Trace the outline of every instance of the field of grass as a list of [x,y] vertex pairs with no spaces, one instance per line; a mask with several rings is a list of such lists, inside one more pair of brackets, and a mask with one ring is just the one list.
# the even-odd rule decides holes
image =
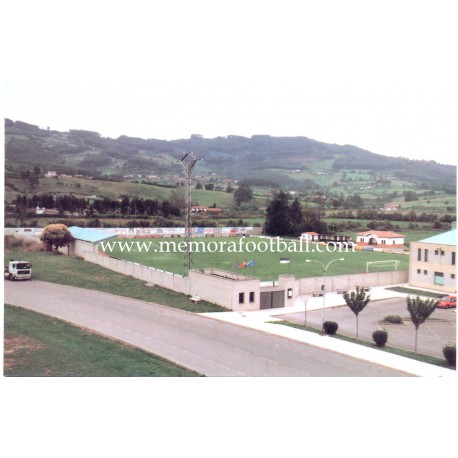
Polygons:
[[198,376],[198,374],[155,355],[103,337],[85,329],[80,328],[58,319],[17,307],[4,305],[4,376],[35,377],[45,376],[58,377],[119,377],[164,376],[171,377]]
[[9,259],[26,260],[32,263],[32,273],[33,279],[100,291],[144,301],[156,303],[180,309],[198,313],[220,311],[225,311],[222,307],[203,301],[196,304],[191,303],[186,296],[157,286],[153,288],[146,286],[146,282],[109,270],[76,257],[57,255],[47,252],[28,252],[6,251],[4,258],[5,264]]
[[[193,253],[193,268],[199,269],[208,268],[216,268],[232,272],[235,263],[239,264],[246,260],[255,260],[255,267],[242,268],[237,271],[241,274],[257,277],[265,281],[278,279],[278,275],[289,273],[298,277],[318,276],[322,274],[322,268],[317,262],[305,263],[306,259],[317,260],[325,264],[334,259],[343,257],[345,261],[333,263],[329,269],[328,275],[365,272],[367,261],[394,260],[400,260],[399,269],[408,269],[408,256],[365,251],[325,253],[318,253],[314,245],[309,245],[309,252],[271,252],[269,239],[247,238],[241,239],[229,238],[194,238],[193,241],[201,243],[200,252]],[[112,245],[113,250],[105,249],[105,253],[117,258],[128,260],[180,274],[183,273],[183,254],[179,250],[178,243],[184,243],[182,239],[147,239],[121,240],[117,243]],[[176,252],[161,252],[160,242],[173,242],[177,244]],[[229,252],[234,243],[237,249],[241,248],[241,253]],[[290,264],[280,264],[280,258],[290,258]],[[393,266],[378,266],[378,270],[390,270]],[[226,244],[221,251],[210,252],[220,247],[220,243]],[[273,243],[273,248],[277,251],[283,248]],[[263,252],[266,246],[267,243],[267,251]]]

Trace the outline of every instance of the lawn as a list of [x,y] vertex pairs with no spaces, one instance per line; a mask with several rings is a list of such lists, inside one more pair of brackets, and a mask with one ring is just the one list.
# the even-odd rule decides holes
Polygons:
[[[313,245],[309,245],[309,253],[279,252],[270,252],[270,244],[266,252],[262,252],[265,246],[259,244],[270,243],[268,239],[250,238],[243,239],[228,237],[226,238],[196,238],[192,240],[204,243],[206,252],[193,253],[193,268],[201,269],[206,268],[215,268],[232,271],[235,263],[241,264],[244,260],[255,260],[255,266],[239,269],[239,273],[257,277],[265,281],[276,280],[280,274],[285,274],[289,273],[298,277],[308,277],[322,275],[322,267],[316,262],[305,264],[306,259],[317,260],[325,264],[334,259],[343,257],[345,261],[333,263],[328,272],[331,275],[365,272],[367,261],[396,260],[400,261],[399,269],[408,269],[408,256],[365,251],[325,253],[310,252],[315,249]],[[178,252],[160,252],[160,242],[170,242],[183,243],[183,239],[150,239],[118,240],[122,245],[112,244],[113,250],[104,250],[111,256],[162,269],[179,274],[183,274],[183,253]],[[221,242],[226,242],[226,247],[233,243],[242,248],[242,253],[230,253],[227,248],[224,252],[208,252]],[[290,258],[290,264],[280,264],[280,258]],[[385,265],[378,270],[389,270],[394,267]],[[376,270],[374,265],[370,271]],[[131,251],[126,251],[129,246]],[[250,252],[253,247],[254,251]]]
[[169,306],[180,309],[198,313],[220,311],[225,311],[222,307],[203,301],[196,304],[191,303],[185,295],[159,287],[149,288],[145,282],[110,270],[85,261],[80,258],[54,254],[47,252],[25,252],[5,251],[5,264],[10,258],[25,260],[32,262],[32,273],[33,279],[100,291],[122,296]]
[[103,377],[152,376],[156,377],[163,376],[171,377],[198,376],[199,374],[145,351],[103,337],[85,329],[80,328],[58,319],[17,307],[5,305],[4,310],[4,376],[35,377],[43,376],[60,377],[92,377],[99,376]]

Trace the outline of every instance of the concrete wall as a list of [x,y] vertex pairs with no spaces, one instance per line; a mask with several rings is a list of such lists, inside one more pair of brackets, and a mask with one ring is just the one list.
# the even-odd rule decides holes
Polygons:
[[[260,293],[267,291],[284,291],[284,307],[292,306],[298,296],[321,291],[323,276],[297,279],[291,275],[280,275],[278,281],[268,286],[261,286],[259,279],[217,269],[191,270],[188,278],[182,276],[129,261],[120,260],[86,250],[84,254],[84,259],[125,275],[129,275],[152,284],[185,294],[198,296],[202,299],[224,307],[229,310],[239,311],[256,310],[260,309]],[[402,283],[406,283],[408,279],[408,270],[381,272],[334,276],[326,277],[326,291],[332,291],[353,289],[357,286],[379,286]],[[243,302],[240,302],[240,293],[243,293]],[[250,293],[252,293],[252,299],[250,302]]]
[[84,258],[86,261],[94,263],[106,268],[120,273],[125,275],[129,275],[152,284],[176,291],[184,294],[188,294],[188,289],[187,280],[185,277],[172,273],[146,266],[141,265],[137,263],[113,258],[88,251],[84,252]]
[[[395,271],[391,271],[353,274],[333,276],[326,277],[326,291],[333,291],[354,289],[357,286],[368,286],[372,287],[404,283],[408,282],[408,270],[399,270]],[[298,284],[298,295],[310,294],[321,291],[321,287],[323,283],[323,276],[317,277],[302,278],[297,280]]]

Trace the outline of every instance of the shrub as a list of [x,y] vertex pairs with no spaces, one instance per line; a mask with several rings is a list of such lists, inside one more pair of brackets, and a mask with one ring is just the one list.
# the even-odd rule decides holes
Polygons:
[[454,366],[456,366],[456,345],[452,344],[448,344],[443,347],[443,354],[449,365]]
[[378,347],[384,347],[388,339],[388,335],[387,331],[383,330],[377,330],[373,332],[372,337],[375,343]]
[[4,245],[5,249],[13,251],[25,251],[30,252],[43,251],[43,246],[40,242],[33,238],[27,238],[27,236],[13,235],[4,235]]
[[325,333],[329,335],[333,335],[336,334],[338,327],[338,323],[337,323],[333,321],[325,321],[323,324],[323,329]]
[[387,315],[389,316],[385,316],[384,321],[395,324],[403,324],[403,322],[402,318],[398,315]]

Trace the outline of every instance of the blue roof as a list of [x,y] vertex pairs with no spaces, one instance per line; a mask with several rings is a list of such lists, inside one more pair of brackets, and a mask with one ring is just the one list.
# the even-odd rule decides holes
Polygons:
[[419,242],[424,243],[428,243],[441,245],[456,245],[456,229],[455,229],[450,230],[450,231],[433,236],[419,241]]
[[68,228],[73,237],[76,239],[89,242],[94,243],[111,238],[116,237],[118,234],[106,232],[94,229],[88,228],[84,228],[73,226]]

